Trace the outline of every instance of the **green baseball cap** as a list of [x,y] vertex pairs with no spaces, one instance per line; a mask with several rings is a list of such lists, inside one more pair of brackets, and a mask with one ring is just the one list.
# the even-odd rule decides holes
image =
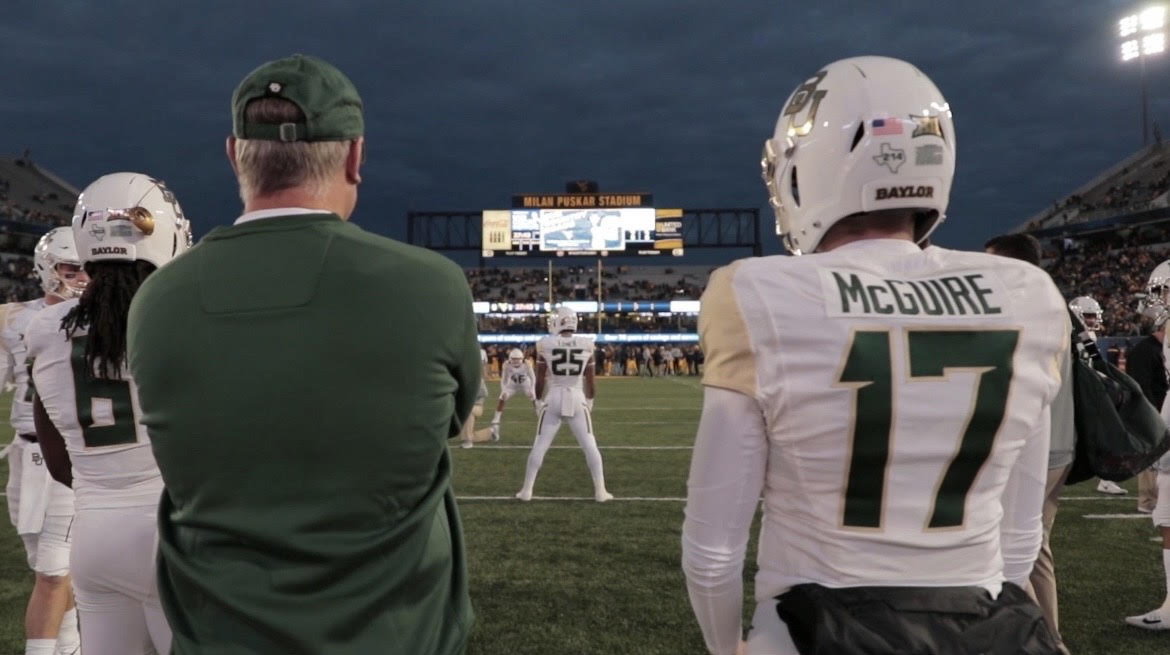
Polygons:
[[[354,139],[363,135],[364,129],[361,99],[354,85],[340,70],[319,58],[298,54],[265,63],[246,76],[235,89],[232,99],[233,123],[233,134],[236,138],[291,142],[298,141],[340,141]],[[306,116],[304,122],[276,124],[249,123],[245,121],[245,109],[250,101],[265,97],[279,97],[295,103]]]

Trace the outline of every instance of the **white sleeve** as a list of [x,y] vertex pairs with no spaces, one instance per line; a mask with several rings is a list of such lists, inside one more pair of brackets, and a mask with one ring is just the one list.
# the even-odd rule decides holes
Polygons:
[[3,352],[0,356],[0,391],[2,391],[7,384],[15,381],[16,363],[13,353],[0,342],[0,348]]
[[715,387],[705,387],[703,408],[692,458],[682,537],[682,563],[692,607],[701,629],[709,652],[715,655],[734,655],[742,637],[743,563],[752,519],[756,511],[764,484],[767,444],[764,418],[756,400],[744,394]]
[[1025,587],[1042,543],[1043,529],[1042,515],[1048,472],[1048,455],[1050,439],[1050,411],[1046,406],[1035,429],[1028,437],[1010,473],[1001,501],[1003,512],[1001,523],[1001,548],[1004,565],[1004,574],[1007,581]]
[[[16,377],[15,373],[16,361],[13,352],[7,347],[7,343],[2,339],[0,339],[0,369],[0,391],[10,382],[14,382]],[[0,305],[0,330],[7,329],[8,316],[12,309],[10,304]]]

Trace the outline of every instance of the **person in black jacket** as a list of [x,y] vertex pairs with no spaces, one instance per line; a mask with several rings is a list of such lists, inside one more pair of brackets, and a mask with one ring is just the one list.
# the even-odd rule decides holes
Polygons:
[[[1146,397],[1154,407],[1161,408],[1170,384],[1167,379],[1163,350],[1163,344],[1165,333],[1165,321],[1150,325],[1150,333],[1126,352],[1126,373],[1140,385]],[[1156,474],[1153,470],[1147,470],[1138,475],[1138,512],[1149,513],[1153,511],[1157,499]]]

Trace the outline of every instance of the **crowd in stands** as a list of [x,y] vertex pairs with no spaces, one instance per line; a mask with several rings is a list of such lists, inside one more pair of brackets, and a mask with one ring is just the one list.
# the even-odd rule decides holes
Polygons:
[[[74,207],[75,198],[56,190],[46,189],[30,193],[26,190],[24,195],[17,194],[12,187],[12,181],[0,174],[0,219],[24,223],[54,227],[68,224]],[[31,163],[24,159],[19,159],[12,163],[21,168],[32,167]]]
[[[676,314],[671,316],[660,316],[649,314],[607,314],[599,318],[596,314],[579,314],[579,332],[593,334],[597,333],[622,334],[686,332],[691,333],[697,332],[697,315]],[[494,315],[479,315],[477,325],[480,333],[514,334],[543,333],[547,330],[547,314],[525,314],[508,316]]]
[[[602,270],[602,299],[608,301],[648,301],[699,300],[705,285],[709,269],[705,267],[688,267],[683,269],[619,266]],[[549,300],[548,269],[492,268],[488,269],[468,269],[466,273],[475,301],[521,303],[543,303]],[[581,313],[579,331],[587,333],[660,333],[697,331],[697,315],[622,314],[610,313],[601,316]],[[597,269],[590,267],[573,267],[553,270],[552,297],[558,300],[597,301]],[[479,315],[478,326],[481,333],[503,333],[508,334],[543,333],[546,329],[546,316],[542,314],[525,314],[503,315]]]
[[1124,236],[1112,234],[1099,236],[1090,242],[1064,243],[1057,257],[1046,267],[1066,299],[1087,295],[1092,297],[1102,306],[1104,329],[1102,336],[1137,336],[1143,334],[1143,323],[1137,310],[1138,294],[1143,293],[1150,273],[1158,263],[1170,257],[1170,245],[1146,245],[1136,235]]
[[30,300],[43,295],[39,279],[34,271],[31,258],[11,256],[0,262],[0,301],[6,303]]
[[[643,272],[628,266],[617,266],[601,271],[602,295],[605,300],[665,300],[698,299],[705,286],[708,269],[681,272],[668,268],[652,273]],[[478,301],[519,302],[543,302],[549,299],[548,271],[544,269],[506,268],[471,269],[466,272],[474,299]],[[561,300],[596,300],[598,283],[597,270],[591,267],[574,267],[553,270],[552,290],[554,298]]]
[[[695,376],[701,374],[704,357],[698,345],[682,344],[645,345],[630,344],[626,345],[599,345],[595,350],[594,357],[597,375],[616,376],[671,376],[682,375]],[[535,362],[536,353],[534,345],[488,345],[485,349],[489,362],[487,371],[488,377],[497,377],[512,348],[520,348],[531,363]]]
[[1150,151],[1149,155],[1131,165],[1123,167],[1118,173],[1104,180],[1093,188],[1082,193],[1075,193],[1056,203],[1048,210],[1027,225],[1030,230],[1064,225],[1167,206],[1164,196],[1170,189],[1170,148],[1159,144]]

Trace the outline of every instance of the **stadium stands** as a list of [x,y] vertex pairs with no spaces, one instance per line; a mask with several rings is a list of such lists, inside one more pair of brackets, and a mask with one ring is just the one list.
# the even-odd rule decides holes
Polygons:
[[0,220],[22,224],[53,227],[69,223],[79,190],[30,161],[27,156],[12,160],[0,159]]
[[[703,266],[661,267],[615,265],[610,268],[602,267],[602,296],[603,301],[660,301],[699,300],[711,269]],[[548,269],[493,268],[489,269],[470,269],[466,271],[474,300],[487,303],[542,304],[549,300]],[[674,313],[644,307],[610,311],[601,315],[588,312],[580,314],[581,332],[596,333],[642,334],[697,332],[697,318],[694,314]],[[479,314],[480,334],[537,334],[546,331],[544,308],[531,307]],[[556,301],[598,301],[598,280],[596,267],[553,268],[552,297]]]
[[44,232],[53,227],[69,224],[78,192],[76,188],[31,161],[26,153],[22,157],[13,159],[0,159],[0,301],[7,302],[26,300],[41,295],[40,285],[32,269],[31,253],[37,241]]
[[[602,268],[603,297],[608,300],[667,300],[698,299],[705,287],[710,267],[655,267],[620,265]],[[487,269],[468,269],[466,273],[472,289],[473,298],[478,301],[503,302],[543,302],[548,300],[548,270],[541,268],[491,268]],[[553,296],[558,300],[597,300],[597,268],[591,267],[553,268]]]
[[1044,264],[1067,299],[1088,294],[1102,304],[1105,319],[1104,336],[1118,338],[1116,345],[1123,344],[1124,339],[1143,334],[1144,324],[1136,309],[1138,298],[1152,269],[1160,262],[1170,257],[1170,147],[1156,143],[1141,149],[1105,171],[1050,207],[1029,219],[1017,229],[1037,235],[1044,247]]
[[1170,147],[1158,142],[1140,150],[1118,163],[1052,206],[1029,218],[1022,228],[1029,232],[1079,223],[1152,209],[1167,207],[1170,203]]

